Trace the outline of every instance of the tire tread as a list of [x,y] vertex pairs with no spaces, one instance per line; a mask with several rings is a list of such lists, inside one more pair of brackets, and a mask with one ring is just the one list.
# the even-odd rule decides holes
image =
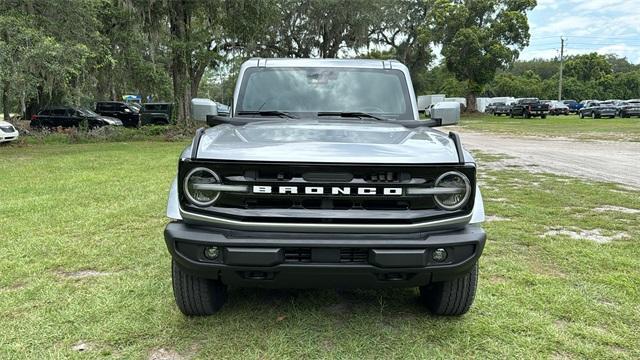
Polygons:
[[430,311],[437,315],[461,315],[466,313],[470,308],[474,300],[477,286],[478,268],[477,262],[470,272],[459,278],[449,281],[435,283],[428,286],[420,287],[420,297]]
[[197,277],[190,274],[181,269],[179,265],[172,261],[172,285],[176,304],[181,312],[188,316],[202,316],[211,315],[219,311],[226,301],[226,287],[218,281]]

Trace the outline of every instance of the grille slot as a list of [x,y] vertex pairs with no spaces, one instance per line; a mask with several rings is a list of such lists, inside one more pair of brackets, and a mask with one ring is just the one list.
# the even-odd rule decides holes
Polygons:
[[294,263],[307,263],[311,262],[311,248],[284,248],[284,254],[285,262]]
[[341,248],[340,251],[340,263],[366,263],[368,259],[368,253],[367,249],[353,248]]
[[[362,264],[368,262],[368,250],[361,248],[341,248],[339,251],[339,263],[357,263]],[[286,263],[308,263],[312,262],[312,248],[284,248],[284,258]]]

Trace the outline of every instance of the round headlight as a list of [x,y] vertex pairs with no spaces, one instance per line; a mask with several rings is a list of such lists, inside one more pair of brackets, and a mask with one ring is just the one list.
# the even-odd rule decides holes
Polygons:
[[449,190],[448,192],[441,194],[435,195],[434,199],[438,206],[443,209],[449,211],[458,209],[465,205],[471,194],[471,188],[469,180],[464,174],[456,171],[452,171],[443,174],[435,180],[435,188],[441,188]]
[[220,195],[220,191],[212,190],[210,185],[220,183],[220,179],[216,173],[211,170],[206,168],[199,167],[191,170],[184,179],[184,192],[187,199],[193,204],[202,207],[210,206],[212,204],[217,200]]

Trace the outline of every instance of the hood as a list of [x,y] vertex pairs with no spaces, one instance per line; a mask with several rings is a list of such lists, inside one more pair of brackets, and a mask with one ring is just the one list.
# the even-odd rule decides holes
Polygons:
[[250,161],[347,163],[401,164],[456,163],[458,158],[454,142],[446,135],[438,131],[428,128],[409,129],[397,124],[357,120],[284,120],[262,121],[240,126],[226,124],[207,129],[200,142],[197,157],[204,159]]
[[0,120],[0,126],[4,127],[8,126],[12,126],[14,125],[6,121]]
[[111,125],[122,125],[122,121],[119,119],[107,116],[102,116],[102,115],[97,117],[98,119],[103,121]]

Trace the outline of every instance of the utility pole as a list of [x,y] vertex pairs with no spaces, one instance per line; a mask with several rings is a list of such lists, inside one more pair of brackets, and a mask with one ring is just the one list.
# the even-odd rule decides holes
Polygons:
[[564,39],[562,36],[561,38],[560,60],[559,83],[558,96],[558,101],[562,101],[562,97],[563,77],[563,67],[564,43]]

